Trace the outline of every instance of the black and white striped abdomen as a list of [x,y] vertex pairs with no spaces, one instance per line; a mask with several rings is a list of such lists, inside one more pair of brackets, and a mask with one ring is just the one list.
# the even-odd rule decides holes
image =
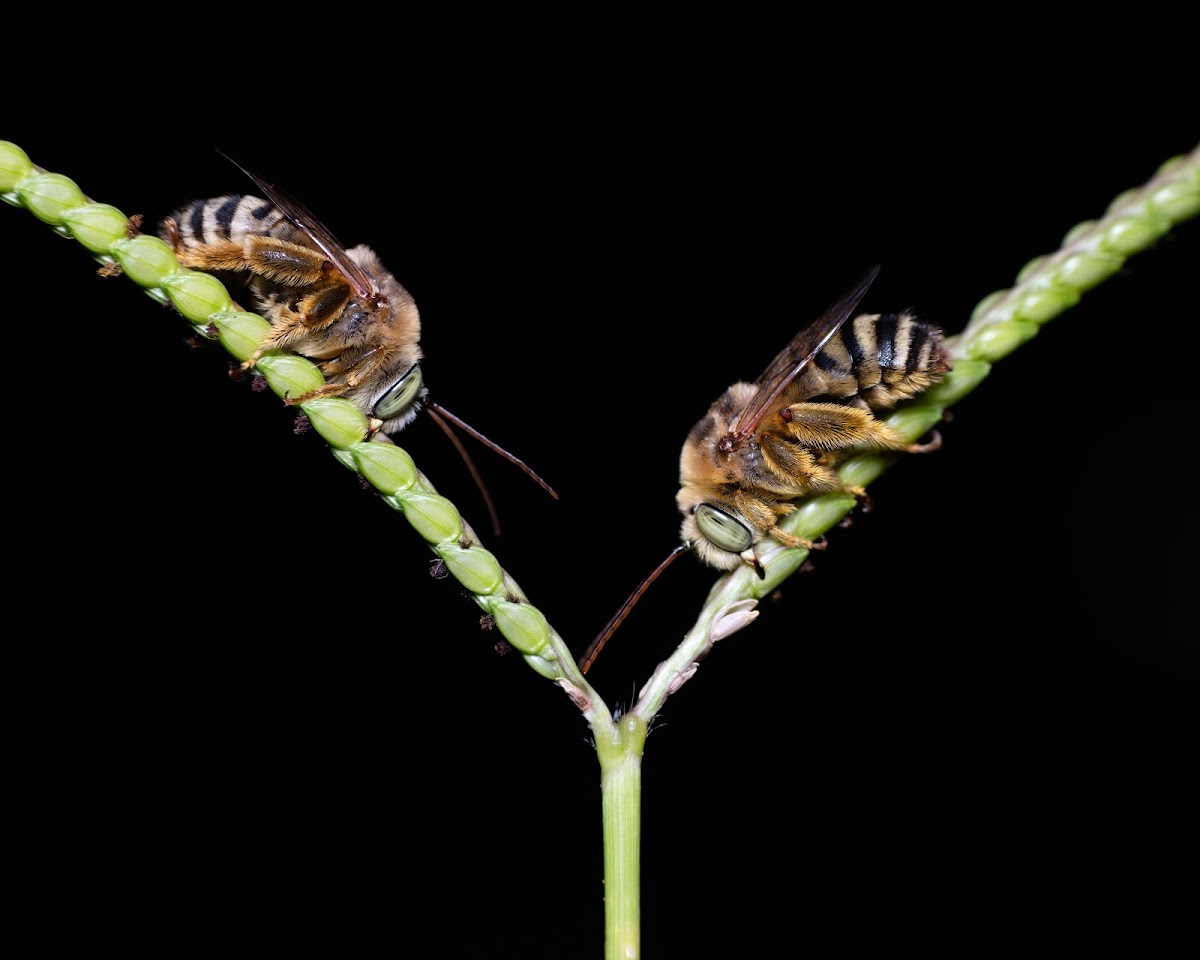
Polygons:
[[898,313],[860,315],[842,325],[813,359],[804,372],[805,390],[813,398],[824,396],[862,403],[874,410],[888,409],[901,400],[915,396],[939,380],[949,368],[942,329],[921,321],[906,311]]
[[179,241],[186,247],[230,241],[241,245],[247,236],[257,235],[271,236],[302,243],[303,236],[272,202],[250,195],[231,194],[205,200],[194,201],[173,214]]

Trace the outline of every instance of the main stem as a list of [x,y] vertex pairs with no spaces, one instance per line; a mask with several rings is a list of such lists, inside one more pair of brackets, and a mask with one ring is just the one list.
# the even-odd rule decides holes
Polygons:
[[597,753],[601,767],[602,811],[605,888],[605,960],[637,960],[640,956],[640,841],[641,819],[641,762],[647,727],[645,721],[634,714],[626,714],[610,729],[611,737],[597,739]]

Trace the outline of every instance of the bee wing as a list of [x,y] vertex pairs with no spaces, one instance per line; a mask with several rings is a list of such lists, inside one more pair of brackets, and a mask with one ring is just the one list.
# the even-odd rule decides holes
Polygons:
[[324,224],[319,220],[298,200],[279,187],[269,182],[225,155],[227,159],[244,172],[276,207],[283,213],[285,217],[312,240],[343,277],[358,297],[370,301],[378,297],[378,291],[366,273],[347,256],[345,249]]
[[875,265],[845,294],[827,309],[818,319],[795,335],[788,344],[756,380],[757,391],[735,420],[732,429],[735,445],[743,442],[755,432],[760,421],[772,404],[792,380],[804,369],[853,312],[878,274],[880,267]]

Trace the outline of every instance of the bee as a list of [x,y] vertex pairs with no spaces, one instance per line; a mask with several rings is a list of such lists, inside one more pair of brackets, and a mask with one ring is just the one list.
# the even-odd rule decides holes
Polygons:
[[191,202],[163,220],[158,235],[172,247],[180,264],[245,283],[257,309],[271,324],[269,332],[241,368],[249,371],[266,352],[281,349],[314,360],[326,383],[304,394],[284,398],[289,406],[323,396],[342,397],[358,406],[370,419],[372,431],[390,435],[408,425],[425,408],[454,443],[480,487],[498,531],[494,508],[466,451],[444,422],[450,421],[522,469],[557,499],[556,492],[525,464],[439,405],[429,400],[421,369],[420,316],[414,299],[367,245],[345,248],[303,204],[277,186],[235,163],[265,196],[232,194]]
[[702,562],[729,571],[745,561],[762,574],[755,548],[768,538],[789,547],[813,548],[813,543],[783,531],[778,522],[796,508],[796,499],[841,489],[864,497],[862,488],[845,487],[836,473],[837,464],[863,448],[913,452],[927,452],[931,444],[912,444],[875,415],[923,392],[950,370],[941,329],[908,313],[862,314],[846,323],[878,273],[877,265],[815,322],[798,333],[753,383],[737,382],[727,389],[689,433],[680,456],[680,487],[675,501],[682,515],[681,539],[694,547]]
[[950,368],[942,329],[907,312],[859,315],[847,322],[880,271],[876,265],[812,324],[798,332],[755,381],[731,384],[690,431],[681,450],[677,506],[683,517],[680,529],[681,543],[639,587],[581,658],[584,672],[648,584],[679,554],[692,549],[705,564],[728,572],[746,563],[764,577],[757,550],[766,541],[811,549],[818,545],[781,529],[780,521],[797,508],[797,500],[816,494],[842,490],[865,498],[865,489],[845,486],[835,470],[840,462],[865,449],[923,453],[941,445],[939,436],[924,444],[910,442],[876,416],[921,393],[943,378]]

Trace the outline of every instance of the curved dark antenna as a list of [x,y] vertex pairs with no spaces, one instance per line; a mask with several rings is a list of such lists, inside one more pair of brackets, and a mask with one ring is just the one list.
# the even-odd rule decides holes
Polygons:
[[534,480],[556,500],[559,496],[554,489],[521,460],[499,446],[439,404],[427,401],[425,405],[431,412],[436,409],[440,414],[493,451],[516,465]]
[[429,415],[450,440],[458,451],[477,486],[484,500],[492,523],[493,535],[499,536],[501,532],[498,514],[488,490],[479,472],[465,447],[446,421],[438,413],[433,404],[427,404],[426,408]]
[[585,650],[580,662],[581,671],[585,674],[611,636],[616,630],[638,600],[653,581],[681,554],[692,548],[690,541],[677,546],[639,585],[600,633]]

